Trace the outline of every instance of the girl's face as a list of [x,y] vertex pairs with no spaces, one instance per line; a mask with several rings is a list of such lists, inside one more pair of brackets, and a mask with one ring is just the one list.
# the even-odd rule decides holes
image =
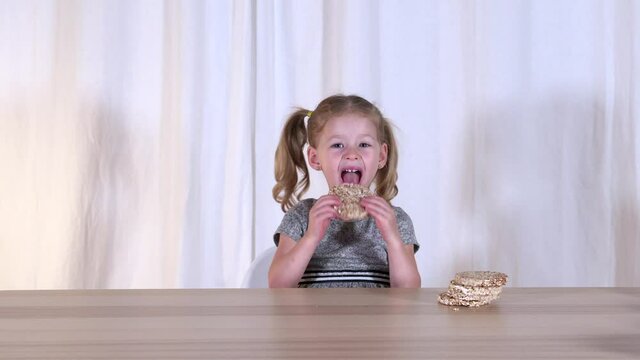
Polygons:
[[322,171],[330,187],[345,183],[353,183],[369,187],[373,181],[378,170],[386,164],[388,150],[386,144],[379,144],[376,128],[373,122],[365,116],[355,113],[348,113],[329,119],[319,135],[316,148],[308,147],[308,157],[311,168]]

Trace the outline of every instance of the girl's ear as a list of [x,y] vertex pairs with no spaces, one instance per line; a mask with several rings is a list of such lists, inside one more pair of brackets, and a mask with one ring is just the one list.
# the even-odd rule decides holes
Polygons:
[[378,166],[379,169],[383,168],[386,165],[388,157],[388,145],[385,143],[383,143],[380,149],[379,159]]
[[321,170],[321,165],[320,165],[316,149],[310,146],[308,148],[308,157],[309,163],[312,168],[316,170]]

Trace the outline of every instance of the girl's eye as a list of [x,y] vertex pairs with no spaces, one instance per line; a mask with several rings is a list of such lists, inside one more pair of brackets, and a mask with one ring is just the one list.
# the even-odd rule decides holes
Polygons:
[[372,146],[370,144],[366,143],[361,143],[359,146],[364,148]]
[[343,148],[344,146],[343,144],[337,143],[330,146],[333,148]]

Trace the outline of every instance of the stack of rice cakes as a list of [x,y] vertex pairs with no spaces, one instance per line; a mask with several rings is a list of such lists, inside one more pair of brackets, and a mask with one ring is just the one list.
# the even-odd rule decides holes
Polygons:
[[451,282],[447,291],[440,294],[438,300],[441,304],[453,306],[459,306],[476,307],[488,304],[499,297],[502,290],[502,286],[506,284],[507,280],[507,275],[499,272],[485,271],[469,271],[457,273]]

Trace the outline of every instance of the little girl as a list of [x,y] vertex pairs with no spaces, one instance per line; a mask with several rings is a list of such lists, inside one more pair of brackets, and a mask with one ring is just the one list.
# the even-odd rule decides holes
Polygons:
[[[391,125],[375,105],[358,96],[335,95],[325,99],[312,111],[300,109],[291,114],[284,127],[275,157],[275,176],[277,182],[273,189],[274,198],[286,213],[274,236],[277,249],[269,270],[269,287],[420,287],[421,281],[414,255],[419,248],[410,218],[401,208],[390,205],[390,201],[397,193],[397,148]],[[368,188],[375,182],[375,195],[363,198],[360,203],[369,215],[366,219],[353,222],[340,221],[336,209],[341,201],[336,195],[325,195],[315,199],[299,199],[309,189],[309,173],[303,152],[306,142],[309,167],[322,172],[330,188],[343,183],[359,184]],[[302,172],[302,179],[298,179],[298,172]]]

